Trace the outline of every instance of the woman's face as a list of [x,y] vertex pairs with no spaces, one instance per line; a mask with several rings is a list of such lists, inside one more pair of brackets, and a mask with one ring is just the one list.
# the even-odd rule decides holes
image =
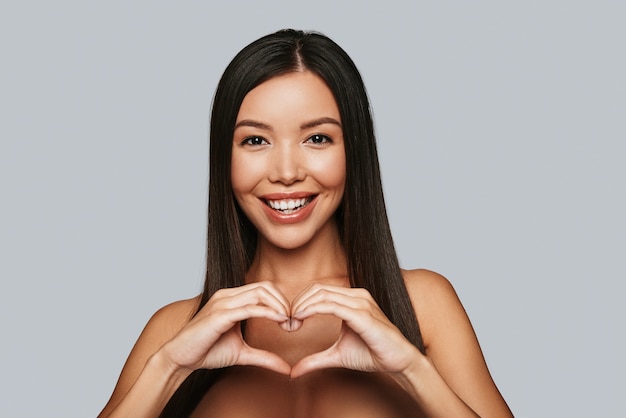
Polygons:
[[322,233],[336,228],[333,216],[342,199],[346,177],[344,140],[339,111],[331,91],[319,77],[310,72],[291,73],[273,78],[252,89],[244,98],[237,117],[232,146],[232,185],[236,200],[245,214],[258,230],[260,238],[277,247],[288,249],[300,248]]

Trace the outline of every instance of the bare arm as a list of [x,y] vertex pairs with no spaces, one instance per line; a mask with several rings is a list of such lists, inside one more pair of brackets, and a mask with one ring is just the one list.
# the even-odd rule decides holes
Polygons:
[[276,354],[250,347],[244,342],[239,325],[241,321],[252,318],[265,318],[285,327],[288,321],[287,310],[289,303],[273,284],[266,282],[260,282],[235,288],[222,289],[215,293],[211,298],[193,318],[189,319],[196,306],[194,300],[178,302],[163,308],[153,316],[139,338],[124,367],[111,399],[101,413],[99,417],[157,417],[179,386],[195,369],[214,369],[236,365],[252,365],[266,368],[284,374],[289,374],[290,366]]
[[[411,372],[415,376],[411,379],[422,392],[433,391],[441,384],[440,393],[445,393],[442,385],[447,385],[460,399],[481,417],[512,417],[512,413],[495,385],[489,372],[477,339],[468,317],[450,282],[439,274],[425,270],[405,271],[405,281],[419,320],[429,362],[418,361]],[[418,377],[431,374],[433,378],[428,384],[420,385]],[[436,398],[436,393],[429,395]]]
[[[112,413],[121,401],[128,395],[131,388],[135,385],[135,394],[130,396],[144,397],[141,402],[133,402],[133,399],[129,399],[129,403],[134,405],[133,416],[158,416],[158,415],[176,389],[182,382],[186,376],[177,374],[169,368],[163,358],[155,355],[161,346],[179,332],[191,316],[195,306],[195,299],[191,299],[173,303],[161,309],[155,313],[147,324],[134,346],[123,368],[115,388],[110,399],[98,417],[124,416],[122,412]],[[150,391],[140,389],[145,387],[151,385]],[[147,408],[142,414],[141,407]],[[142,381],[137,381],[141,375]]]

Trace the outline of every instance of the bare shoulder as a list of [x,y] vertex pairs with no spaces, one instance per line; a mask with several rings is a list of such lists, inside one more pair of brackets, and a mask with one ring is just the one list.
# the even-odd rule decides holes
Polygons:
[[456,332],[461,331],[469,337],[474,337],[473,330],[464,308],[451,282],[445,277],[435,272],[424,269],[403,270],[403,274],[408,293],[416,313],[426,349],[433,348],[447,332],[452,330]]
[[464,308],[451,282],[442,275],[432,271],[423,269],[403,270],[403,274],[408,293],[417,315],[426,349],[432,348],[446,331],[453,330],[458,331],[462,330],[469,336],[474,336],[473,330]]
[[416,269],[414,270],[402,270],[403,277],[412,301],[415,297],[418,300],[424,299],[428,300],[431,293],[448,292],[455,292],[449,280],[440,274],[430,270],[422,269]]
[[437,329],[437,322],[451,316],[465,316],[465,312],[454,288],[450,281],[445,277],[435,272],[424,269],[418,269],[414,270],[403,270],[402,272],[409,296],[416,312],[423,334],[425,345],[431,340],[432,332]]
[[142,335],[148,331],[151,333],[162,334],[167,341],[176,334],[193,316],[197,308],[199,301],[199,296],[190,299],[180,300],[169,304],[161,308],[155,312],[148,322]]
[[166,342],[175,336],[189,321],[195,312],[198,305],[199,297],[183,300],[171,303],[161,308],[153,314],[141,333],[130,354],[122,374],[127,373],[127,368],[132,366],[133,369],[139,368],[136,373],[138,375],[148,358],[153,354]]
[[191,318],[197,309],[199,297],[183,300],[171,303],[161,308],[152,315],[138,338],[127,359],[111,397],[102,413],[114,407],[125,395],[134,383],[150,357],[159,350],[161,346],[175,336]]
[[481,416],[511,416],[511,413],[491,377],[470,320],[450,281],[440,274],[427,270],[402,271],[410,298],[416,313],[427,355],[431,359],[446,382],[457,394]]

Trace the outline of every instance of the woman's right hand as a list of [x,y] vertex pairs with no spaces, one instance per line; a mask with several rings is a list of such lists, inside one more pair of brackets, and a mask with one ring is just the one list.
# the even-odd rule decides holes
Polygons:
[[270,282],[258,282],[239,287],[222,289],[216,292],[199,312],[180,330],[176,336],[162,346],[161,353],[175,369],[186,369],[190,372],[197,369],[214,369],[237,365],[249,365],[262,367],[286,375],[291,371],[290,365],[276,354],[251,347],[243,339],[240,322],[252,318],[263,318],[274,321],[286,330],[288,329],[289,303],[282,293]]

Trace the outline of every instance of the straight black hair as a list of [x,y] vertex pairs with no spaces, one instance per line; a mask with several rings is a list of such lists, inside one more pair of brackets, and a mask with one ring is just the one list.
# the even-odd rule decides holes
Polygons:
[[[219,83],[214,97],[210,126],[209,191],[206,273],[204,287],[196,314],[217,290],[242,285],[255,253],[257,232],[238,206],[233,194],[231,183],[231,153],[235,122],[243,99],[252,89],[271,78],[293,72],[309,71],[322,78],[332,92],[337,103],[342,123],[346,158],[346,184],[343,199],[335,215],[347,261],[349,279],[352,287],[366,288],[386,315],[421,352],[425,352],[417,319],[406,289],[391,235],[384,200],[372,118],[366,90],[358,69],[345,51],[329,38],[319,33],[286,29],[267,35],[250,44],[238,53],[227,67]],[[161,417],[186,417],[191,413],[212,383],[219,377],[220,370],[196,370],[178,389],[162,413]]]

